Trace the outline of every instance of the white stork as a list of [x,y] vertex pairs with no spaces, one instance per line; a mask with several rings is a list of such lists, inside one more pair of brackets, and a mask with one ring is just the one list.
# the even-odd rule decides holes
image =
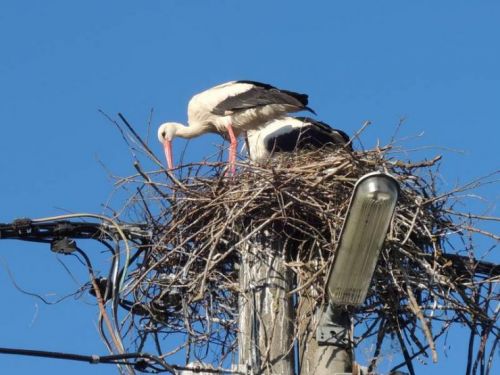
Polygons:
[[305,110],[315,113],[308,106],[308,96],[290,91],[278,89],[268,84],[252,81],[232,81],[214,87],[195,95],[188,104],[188,126],[179,123],[171,122],[163,123],[158,130],[159,141],[163,144],[169,170],[173,168],[172,147],[171,142],[175,137],[192,138],[208,132],[218,133],[224,136],[228,134],[230,142],[229,156],[228,160],[231,173],[234,173],[235,167],[237,144],[237,136],[242,132],[258,128],[268,121],[279,117],[287,113]]
[[[291,117],[285,116],[268,122],[259,129],[250,130],[247,132],[248,138],[249,155],[251,160],[258,162],[263,162],[269,159],[276,153],[288,152],[289,153],[305,149],[310,150],[322,148],[337,148],[346,145],[349,141],[349,136],[341,130],[331,128],[328,124],[305,117]],[[352,149],[350,143],[347,149]]]

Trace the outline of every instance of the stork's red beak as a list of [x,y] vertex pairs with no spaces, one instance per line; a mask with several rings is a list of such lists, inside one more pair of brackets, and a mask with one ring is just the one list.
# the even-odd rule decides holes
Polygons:
[[173,161],[172,152],[171,141],[169,140],[164,140],[163,144],[164,146],[165,154],[168,167],[169,170],[173,169]]

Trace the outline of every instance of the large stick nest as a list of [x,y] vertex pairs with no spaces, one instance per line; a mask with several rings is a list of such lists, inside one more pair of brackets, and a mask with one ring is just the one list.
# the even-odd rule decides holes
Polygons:
[[[498,292],[494,287],[500,271],[489,263],[475,261],[474,236],[478,235],[498,241],[499,237],[475,227],[472,215],[455,211],[455,206],[461,194],[480,185],[480,180],[447,193],[438,192],[436,165],[440,158],[416,163],[404,162],[393,157],[394,147],[388,146],[367,151],[323,150],[279,157],[264,165],[240,164],[235,177],[224,176],[224,163],[188,164],[171,173],[164,170],[145,173],[137,161],[135,166],[139,173],[120,181],[124,186],[139,185],[127,208],[147,222],[154,233],[152,243],[143,246],[128,275],[127,294],[131,308],[129,317],[139,346],[152,339],[163,356],[182,350],[188,359],[211,360],[221,366],[236,352],[240,260],[245,243],[259,243],[271,249],[279,242],[279,249],[295,279],[292,293],[300,299],[324,300],[324,277],[333,259],[354,184],[364,174],[378,170],[392,174],[400,182],[401,192],[394,218],[389,230],[366,303],[353,311],[357,327],[355,345],[371,340],[375,344],[371,357],[374,366],[385,338],[396,337],[407,362],[421,356],[435,355],[435,340],[456,323],[468,326],[472,335],[481,337],[469,356],[470,364],[488,364],[498,340],[497,309]],[[490,353],[485,348],[492,336],[494,344]],[[172,338],[159,344],[163,336]]]

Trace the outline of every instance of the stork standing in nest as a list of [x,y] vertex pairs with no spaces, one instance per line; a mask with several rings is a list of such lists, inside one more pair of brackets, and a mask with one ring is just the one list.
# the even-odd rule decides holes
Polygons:
[[188,104],[188,126],[179,123],[171,122],[163,123],[158,130],[158,138],[163,144],[169,170],[173,168],[172,141],[175,137],[192,138],[205,133],[218,133],[225,137],[228,136],[230,141],[229,156],[229,169],[234,175],[235,167],[238,135],[249,130],[258,128],[270,120],[278,118],[288,113],[305,110],[314,113],[308,106],[308,95],[279,89],[268,84],[252,81],[232,81],[214,87],[195,95]]
[[352,149],[348,135],[341,130],[332,128],[326,123],[305,117],[291,117],[286,116],[270,121],[258,129],[248,131],[248,138],[249,156],[252,161],[263,163],[268,160],[277,153],[288,153],[297,152],[303,150],[314,150],[323,148],[334,149],[345,146],[349,149]]

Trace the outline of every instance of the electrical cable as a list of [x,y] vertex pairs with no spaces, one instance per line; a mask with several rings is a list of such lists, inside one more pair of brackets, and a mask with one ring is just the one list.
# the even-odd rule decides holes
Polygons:
[[112,254],[112,266],[110,269],[107,280],[105,293],[103,297],[106,302],[109,298],[109,294],[112,293],[113,287],[116,283],[116,276],[118,271],[119,265],[119,256],[118,258],[119,251],[118,244],[116,245],[116,249],[107,242],[101,239],[97,239],[100,243],[106,247]]
[[[115,331],[115,327],[112,325],[108,315],[105,309],[104,302],[101,295],[100,291],[95,279],[95,276],[92,265],[90,260],[83,250],[77,247],[76,248],[76,252],[80,254],[83,258],[87,266],[88,270],[96,295],[101,314],[109,330],[114,344],[116,348],[120,354],[124,354],[125,350],[121,338],[120,333]],[[128,368],[130,373],[135,374],[132,368]]]
[[127,274],[128,266],[131,252],[127,237],[118,223],[112,219],[106,216],[102,215],[86,213],[77,213],[75,214],[68,214],[42,218],[34,219],[30,220],[34,223],[38,223],[58,220],[74,218],[80,218],[85,217],[99,219],[105,221],[109,223],[114,227],[124,243],[125,249],[125,260],[124,267],[122,275],[120,282],[120,291],[121,289]]
[[150,354],[141,352],[107,355],[83,355],[79,354],[58,352],[38,350],[11,348],[0,347],[0,354],[4,354],[21,355],[39,357],[87,362],[93,364],[121,364],[129,366],[133,366],[138,369],[150,367],[158,369],[143,361],[130,362],[125,360],[133,359],[144,360],[148,360],[162,366],[161,371],[167,371],[173,374],[176,374],[175,366],[169,365],[161,358]]
[[[118,315],[118,311],[119,293],[117,280],[119,275],[119,243],[115,239],[115,248],[105,241],[99,239],[99,243],[100,242],[107,247],[109,251],[113,254],[113,261],[112,266],[109,273],[106,285],[106,290],[104,296],[104,300],[106,304],[108,300],[109,294],[111,294],[111,302],[112,316],[115,329],[119,336],[121,331],[119,324]],[[109,238],[113,238],[112,236]]]
[[[93,363],[114,363],[118,365],[125,365],[131,374],[135,374],[131,366],[140,364],[121,361],[119,359],[137,358],[136,354],[128,355],[125,351],[121,338],[118,314],[120,295],[128,275],[128,268],[143,251],[132,254],[127,235],[135,245],[146,244],[145,239],[151,236],[150,231],[144,231],[141,226],[122,227],[114,220],[106,216],[83,213],[76,213],[33,219],[20,219],[10,224],[0,224],[0,239],[10,238],[36,242],[51,243],[53,251],[69,254],[74,251],[74,255],[87,267],[100,309],[99,328],[102,337],[112,356],[101,357],[93,356],[83,356],[40,351],[26,351],[22,349],[5,349],[4,353],[48,356],[57,358],[81,360]],[[76,246],[74,238],[85,238],[97,240],[113,254],[112,266],[109,273],[105,289],[102,293],[98,284],[90,259],[84,251]],[[106,226],[101,223],[85,223],[61,222],[61,220],[85,217],[94,218],[111,225]],[[169,368],[162,358],[154,358],[148,354],[140,353],[139,357],[152,359],[164,368]],[[115,355],[103,328],[104,323],[107,327],[119,354]],[[124,241],[125,253],[124,267],[120,271],[120,240]],[[105,305],[111,296],[114,328],[110,321]],[[107,238],[114,240],[114,246],[103,238]],[[145,365],[153,370],[160,371],[155,366]],[[141,371],[145,364],[141,363]]]
[[99,334],[102,340],[103,340],[106,347],[110,353],[113,353],[113,348],[111,343],[106,335],[104,328],[104,324],[103,315],[101,314],[99,314],[98,323],[98,328]]

